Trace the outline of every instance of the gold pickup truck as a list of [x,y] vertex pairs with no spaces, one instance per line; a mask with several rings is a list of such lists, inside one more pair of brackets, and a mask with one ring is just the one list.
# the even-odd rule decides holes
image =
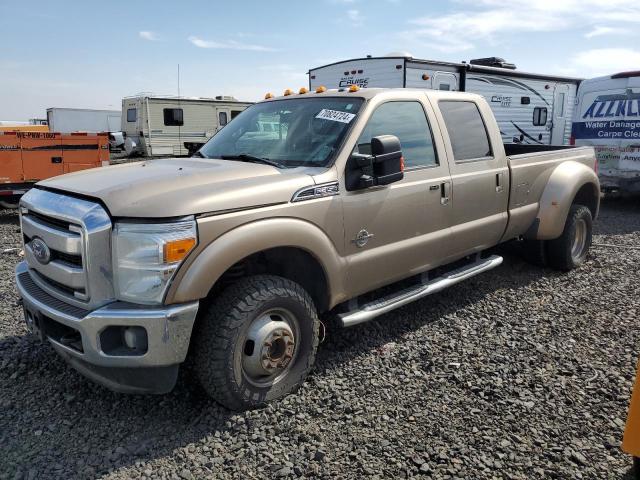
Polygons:
[[599,209],[599,186],[593,149],[538,145],[504,145],[491,110],[481,96],[463,93],[400,89],[351,89],[315,91],[268,98],[248,108],[204,145],[193,158],[145,161],[66,175],[43,181],[21,198],[20,211],[26,261],[17,265],[16,280],[28,325],[81,373],[119,392],[162,393],[173,389],[180,364],[189,358],[203,387],[219,402],[233,409],[251,408],[288,394],[301,384],[314,364],[322,316],[336,317],[343,326],[356,325],[500,265],[502,257],[485,252],[502,241],[521,240],[533,260],[565,271],[583,263],[591,243],[592,222]]

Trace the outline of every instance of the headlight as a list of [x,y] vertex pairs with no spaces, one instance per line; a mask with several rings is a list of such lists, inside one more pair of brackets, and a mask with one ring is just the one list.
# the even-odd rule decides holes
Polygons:
[[116,223],[113,236],[114,257],[113,261],[116,295],[118,299],[146,304],[158,304],[162,302],[165,291],[173,275],[182,261],[197,243],[197,233],[195,220],[171,223],[153,224],[141,224],[121,222]]

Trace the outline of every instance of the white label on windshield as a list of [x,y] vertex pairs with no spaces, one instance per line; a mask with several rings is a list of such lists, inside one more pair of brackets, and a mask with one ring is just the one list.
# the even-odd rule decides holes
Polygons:
[[327,109],[323,109],[316,115],[315,119],[316,118],[328,120],[335,121],[343,123],[350,123],[355,116],[355,114]]

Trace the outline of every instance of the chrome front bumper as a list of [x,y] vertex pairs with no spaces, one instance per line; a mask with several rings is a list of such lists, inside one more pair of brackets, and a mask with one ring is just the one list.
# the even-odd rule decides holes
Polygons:
[[[83,374],[116,391],[143,393],[163,393],[171,390],[175,383],[179,364],[185,360],[199,304],[195,302],[155,308],[119,302],[114,302],[92,311],[88,311],[66,303],[50,295],[36,284],[31,277],[26,262],[20,262],[16,268],[16,283],[25,311],[25,320],[31,329],[49,341],[54,347],[69,363]],[[101,334],[107,327],[144,327],[147,337],[147,348],[143,354],[106,353],[101,346]],[[55,338],[39,325],[41,319],[48,325],[53,325],[50,331],[78,331],[80,340],[72,346]],[[154,372],[158,372],[158,379],[151,378]]]

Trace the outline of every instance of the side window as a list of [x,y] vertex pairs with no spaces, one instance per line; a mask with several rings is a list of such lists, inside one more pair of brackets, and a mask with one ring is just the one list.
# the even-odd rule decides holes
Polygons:
[[432,133],[423,108],[419,102],[411,101],[393,101],[380,105],[372,115],[358,141],[357,149],[359,153],[371,154],[371,138],[382,135],[396,135],[400,141],[405,164],[407,168],[423,166],[433,166],[438,164],[433,144]]
[[456,162],[466,161],[483,158],[492,157],[492,152],[485,126],[479,110],[475,103],[467,101],[441,101],[439,104],[450,139],[453,150],[454,158]]
[[533,113],[533,125],[536,126],[541,126],[546,125],[547,121],[547,108],[545,107],[535,107]]
[[183,117],[183,109],[179,108],[163,108],[164,124],[166,126],[181,126],[184,124]]
[[228,122],[227,112],[220,112],[218,113],[219,119],[219,125],[220,127],[225,126]]
[[231,118],[232,120],[238,116],[242,111],[235,110],[231,110]]
[[136,122],[137,116],[137,112],[136,108],[130,108],[128,109],[127,110],[127,122]]
[[450,84],[446,83],[441,83],[439,86],[439,90],[448,91],[450,91]]

